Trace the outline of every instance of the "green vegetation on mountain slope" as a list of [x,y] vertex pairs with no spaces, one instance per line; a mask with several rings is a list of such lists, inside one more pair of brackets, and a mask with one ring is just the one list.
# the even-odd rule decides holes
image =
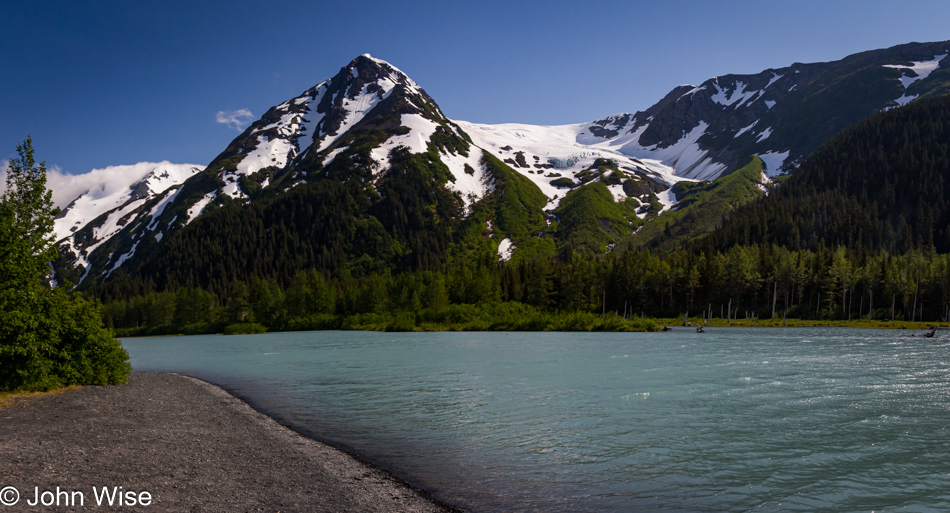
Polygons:
[[669,249],[683,246],[714,231],[722,224],[723,220],[738,208],[765,195],[762,185],[763,162],[757,157],[753,157],[748,163],[738,170],[709,183],[681,182],[673,186],[673,191],[680,200],[674,209],[663,212],[654,220],[643,225],[632,238],[635,244]]

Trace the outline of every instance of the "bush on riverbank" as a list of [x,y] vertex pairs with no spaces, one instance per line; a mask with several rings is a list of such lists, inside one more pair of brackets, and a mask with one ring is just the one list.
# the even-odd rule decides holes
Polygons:
[[223,335],[253,334],[262,334],[268,331],[266,327],[257,323],[237,323],[226,326]]

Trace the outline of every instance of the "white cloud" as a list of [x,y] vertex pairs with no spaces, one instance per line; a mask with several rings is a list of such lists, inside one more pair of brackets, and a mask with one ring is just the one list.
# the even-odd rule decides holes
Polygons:
[[219,111],[216,115],[216,121],[219,123],[228,125],[239,131],[253,119],[253,114],[247,109],[240,109],[233,111]]
[[[96,169],[88,173],[77,175],[66,174],[59,166],[55,165],[47,169],[47,188],[52,191],[52,199],[56,206],[63,208],[80,195],[92,189],[111,190],[118,188],[127,188],[130,184],[142,178],[149,169],[144,168],[140,173],[136,166],[115,166],[115,168],[132,168],[131,173],[120,173],[134,179],[130,183],[124,179],[116,180],[117,175],[113,174],[112,167],[101,169]],[[6,188],[6,175],[9,168],[9,161],[3,160],[0,164],[0,192],[4,192]]]
[[120,190],[125,190],[132,184],[142,179],[150,171],[156,167],[156,163],[143,162],[133,165],[111,166],[100,169],[94,169],[88,173],[72,175],[64,172],[56,165],[47,171],[47,186],[53,193],[52,200],[57,207],[64,208],[79,196],[88,191],[95,191],[95,197],[107,196]]

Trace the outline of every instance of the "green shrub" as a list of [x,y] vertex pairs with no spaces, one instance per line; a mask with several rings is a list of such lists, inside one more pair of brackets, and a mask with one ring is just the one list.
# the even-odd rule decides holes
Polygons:
[[287,331],[333,330],[340,328],[340,317],[330,314],[313,314],[315,315],[291,318],[282,328]]
[[237,323],[226,326],[224,330],[224,335],[253,334],[262,334],[267,332],[267,328],[261,324],[255,323]]

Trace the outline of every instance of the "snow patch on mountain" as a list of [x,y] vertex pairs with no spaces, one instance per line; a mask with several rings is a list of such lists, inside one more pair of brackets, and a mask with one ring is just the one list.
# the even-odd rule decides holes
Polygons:
[[[397,83],[391,76],[387,76],[370,83],[364,84],[361,90],[354,100],[344,96],[342,104],[345,114],[341,125],[335,134],[328,134],[321,142],[317,149],[318,152],[326,149],[341,136],[353,126],[365,117],[365,115],[379,103],[391,94]],[[382,88],[382,95],[367,92],[368,88],[374,84]],[[345,91],[341,90],[337,95],[345,95]]]
[[[592,164],[596,157],[589,147],[576,142],[577,135],[586,125],[539,126],[516,124],[484,125],[462,121],[455,122],[471,137],[475,145],[491,153],[500,160],[513,159],[516,151],[522,151],[530,168],[516,168],[517,171],[537,185],[548,198],[553,200],[564,194],[563,190],[551,185],[552,181],[561,176],[571,177]],[[550,159],[569,159],[579,154],[587,154],[585,158],[572,160],[573,164],[566,168],[558,169],[556,173],[538,166],[548,163]],[[604,151],[596,153],[606,157],[617,156],[616,152]],[[550,206],[556,206],[556,201]]]
[[[295,101],[302,100],[307,106],[300,127],[300,139],[306,138],[306,147],[313,143],[315,138],[319,135],[318,127],[324,116],[317,112],[317,107],[328,90],[328,86],[326,80],[313,88]],[[307,148],[298,148],[298,150],[306,151]]]
[[505,238],[499,242],[497,250],[498,257],[500,261],[508,261],[511,257],[515,248],[515,246],[512,242],[510,238]]
[[738,138],[739,137],[746,132],[752,129],[758,122],[758,120],[755,121],[749,125],[741,129],[735,134],[734,138]]
[[[480,148],[473,146],[469,149],[468,156],[450,153],[441,153],[440,158],[453,174],[455,180],[447,183],[448,188],[459,193],[463,200],[467,211],[470,211],[472,204],[482,198],[493,190],[493,183],[486,169],[486,165],[482,163],[483,152]],[[473,173],[469,174],[466,170],[466,164]]]
[[777,81],[784,77],[784,75],[780,75],[777,73],[773,72],[773,75],[764,89],[767,89]]
[[233,198],[247,198],[246,193],[242,191],[238,182],[240,176],[250,176],[268,167],[283,168],[299,153],[300,149],[295,141],[303,128],[305,112],[300,110],[291,111],[292,106],[306,103],[309,97],[305,95],[283,103],[276,108],[277,112],[284,111],[279,120],[262,127],[255,128],[250,135],[258,134],[256,138],[256,146],[241,159],[233,172],[223,171],[221,179],[226,183],[221,192]]
[[618,203],[625,201],[628,197],[624,190],[622,184],[616,184],[612,185],[607,185],[608,190],[612,195],[615,201]]
[[767,173],[763,170],[760,174],[760,181],[756,186],[761,190],[767,195],[769,191],[767,185],[772,182]]
[[685,84],[685,85],[681,87],[691,87],[693,88],[680,96],[680,98],[684,97],[688,95],[692,97],[694,95],[697,93],[706,89],[706,86],[693,86],[690,84]]
[[678,204],[678,201],[672,189],[672,188],[656,193],[656,195],[659,201],[664,207],[659,211],[662,212],[672,210],[674,206]]
[[381,173],[389,169],[390,165],[389,160],[392,150],[401,146],[406,147],[410,153],[425,153],[428,149],[428,143],[438,126],[436,123],[418,114],[402,114],[400,121],[401,126],[409,128],[409,133],[401,135],[395,135],[391,137],[370,152],[371,158],[377,163],[376,174]]
[[940,55],[935,55],[933,60],[925,61],[911,61],[912,65],[884,65],[883,67],[889,68],[910,70],[912,74],[903,73],[900,79],[903,87],[905,89],[915,82],[925,79],[934,71],[940,67],[940,62],[948,56],[950,52]]
[[[325,157],[322,165],[325,167],[332,163],[335,158],[340,154],[349,148],[349,146],[345,146],[343,147],[339,147],[333,150]],[[375,155],[374,158],[375,161]]]
[[126,261],[133,256],[140,241],[136,241],[133,245],[130,251],[120,256],[110,270],[106,274],[106,278],[110,275],[117,269]]
[[435,132],[438,125],[430,120],[418,114],[403,114],[401,117],[401,125],[410,129],[409,134],[395,136],[392,138],[398,145],[402,145],[408,147],[411,153],[423,153],[427,151],[427,144],[431,137]]
[[202,213],[206,206],[218,196],[216,190],[208,193],[200,199],[187,210],[188,218],[185,222],[185,226],[189,224]]
[[920,95],[916,95],[908,96],[905,92],[905,94],[895,100],[894,100],[899,106],[903,106],[918,98]]
[[118,233],[130,222],[135,219],[134,212],[146,203],[147,199],[142,199],[128,202],[122,207],[111,212],[102,224],[93,228],[93,237],[94,243],[85,248],[87,255],[91,254],[97,248],[112,237]]
[[743,81],[737,81],[733,90],[729,91],[720,87],[718,80],[713,84],[718,92],[710,96],[713,102],[726,106],[732,106],[734,103],[736,108],[762,92],[758,90],[745,91],[746,85]]
[[158,222],[159,217],[167,206],[171,203],[180,191],[180,187],[163,197],[163,199],[153,207],[149,214],[151,220],[146,229],[153,232]]
[[781,174],[781,167],[789,156],[790,152],[786,151],[780,153],[771,151],[764,154],[756,155],[765,162],[767,176],[771,178]]
[[[291,140],[283,138],[271,138],[262,135],[258,139],[258,146],[244,157],[238,164],[236,173],[227,173],[224,179],[226,184],[223,192],[233,198],[246,197],[237,182],[238,176],[247,176],[252,175],[265,168],[270,167],[282,168],[286,166],[290,159],[296,155],[297,149]],[[281,132],[292,130],[294,134],[299,125],[299,120],[302,116],[297,114],[295,122],[281,127]]]
[[698,144],[698,139],[704,135],[709,126],[707,122],[701,122],[674,144],[662,148],[657,145],[645,148],[636,143],[632,142],[622,147],[621,151],[625,154],[637,157],[658,159],[665,165],[675,168],[677,181],[687,178],[704,180],[713,179],[717,177],[726,170],[726,166],[713,160]]

